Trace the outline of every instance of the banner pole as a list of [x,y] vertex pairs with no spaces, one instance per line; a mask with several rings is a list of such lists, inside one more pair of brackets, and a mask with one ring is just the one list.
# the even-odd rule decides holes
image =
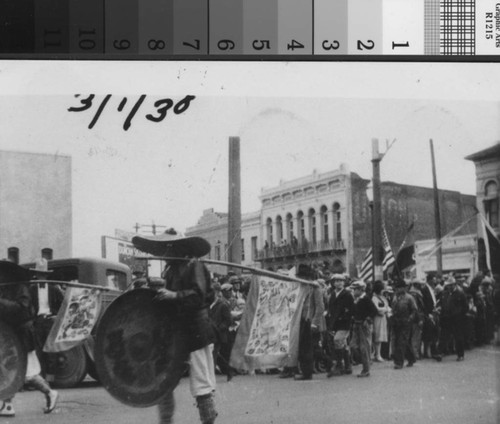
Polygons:
[[[287,275],[265,270],[260,269],[239,264],[222,261],[206,259],[198,259],[204,263],[218,265],[246,270],[256,274],[293,282],[312,285],[312,286],[319,287],[318,283],[314,281],[310,281],[297,278],[291,277]],[[153,260],[176,261],[189,261],[193,259],[191,258],[165,257],[153,256],[145,257],[147,256],[134,256],[135,259],[146,260]]]
[[0,283],[0,287],[13,285],[20,284],[44,284],[63,285],[73,287],[86,288],[91,289],[95,289],[103,291],[113,291],[120,292],[120,290],[113,289],[106,287],[95,285],[83,284],[63,281],[51,280],[31,280],[27,281],[15,282]]

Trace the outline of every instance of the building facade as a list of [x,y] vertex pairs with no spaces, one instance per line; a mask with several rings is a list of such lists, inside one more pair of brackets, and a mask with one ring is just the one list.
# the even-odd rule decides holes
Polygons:
[[[260,211],[242,216],[242,237],[243,241],[242,264],[252,266],[258,266],[269,270],[288,269],[301,263],[325,265],[334,272],[347,272],[353,276],[358,275],[360,266],[372,243],[371,209],[367,194],[367,189],[370,181],[349,170],[345,164],[337,170],[321,173],[314,171],[311,175],[288,181],[281,181],[278,186],[262,189],[260,195],[261,207]],[[382,181],[381,185],[382,215],[389,240],[395,255],[409,234],[407,229],[413,223],[411,237],[415,240],[434,238],[434,206],[433,189]],[[227,214],[214,212],[212,208],[204,212],[197,225],[187,229],[185,234],[201,236],[211,241],[212,247],[211,258],[225,260],[227,237]],[[455,191],[439,190],[441,206],[441,222],[444,234],[457,227],[474,213],[476,198]],[[473,221],[459,234],[472,234],[477,230]]]
[[[467,156],[466,159],[474,162],[476,171],[476,207],[480,214],[484,217],[498,237],[500,238],[500,216],[499,212],[500,200],[500,141],[488,148]],[[482,270],[492,267],[496,273],[500,273],[500,253],[499,249],[491,246],[494,251],[490,252],[491,257],[490,261],[497,261],[489,264],[486,257],[485,236],[481,218],[478,216],[478,255],[479,269]]]
[[72,252],[72,199],[71,158],[67,156],[5,151],[0,151],[0,258],[20,262],[31,262],[43,255],[46,259],[70,257]]

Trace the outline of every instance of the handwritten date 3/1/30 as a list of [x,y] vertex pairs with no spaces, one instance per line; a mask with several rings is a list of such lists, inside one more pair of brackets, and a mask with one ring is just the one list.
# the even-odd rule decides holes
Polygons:
[[[184,113],[189,107],[195,96],[191,95],[187,95],[180,100],[176,101],[170,98],[163,98],[154,102],[150,112],[144,115],[147,120],[154,122],[161,122],[167,117],[167,113],[171,110],[176,115]],[[84,112],[90,109],[96,109],[93,117],[88,127],[90,130],[94,127],[106,107],[112,98],[111,94],[106,95],[99,102],[93,93],[82,99],[80,94],[76,94],[74,97],[79,99],[80,105],[67,108],[69,112]],[[139,111],[146,99],[146,95],[142,95],[133,103],[132,101],[132,106],[128,108],[129,112],[123,124],[123,128],[126,132],[130,128],[133,119]],[[116,109],[118,112],[122,112],[127,107],[128,97],[122,97]]]

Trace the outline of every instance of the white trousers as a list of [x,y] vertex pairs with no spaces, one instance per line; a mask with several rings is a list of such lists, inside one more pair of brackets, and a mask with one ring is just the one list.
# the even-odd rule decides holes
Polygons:
[[195,351],[190,354],[190,390],[193,397],[201,396],[209,394],[215,391],[216,387],[215,370],[213,356],[213,343]]

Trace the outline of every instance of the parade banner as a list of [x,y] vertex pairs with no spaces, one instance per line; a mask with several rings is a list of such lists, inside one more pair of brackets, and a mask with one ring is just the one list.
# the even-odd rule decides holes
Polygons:
[[75,287],[67,287],[64,300],[56,318],[55,322],[49,334],[43,349],[46,352],[58,352],[68,350],[82,343],[87,339],[98,319],[101,307],[101,291],[98,289],[94,289]]
[[284,366],[295,366],[298,361],[298,351],[300,319],[303,303],[310,286],[296,282],[288,281],[254,274],[247,301],[246,308],[241,321],[231,355],[230,365],[237,369],[247,370],[276,368]]

